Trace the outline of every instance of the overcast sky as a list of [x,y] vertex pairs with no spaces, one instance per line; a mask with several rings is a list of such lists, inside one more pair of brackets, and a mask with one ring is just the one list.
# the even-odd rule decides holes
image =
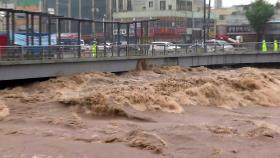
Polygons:
[[[223,0],[223,4],[225,8],[226,7],[234,5],[244,4],[248,4],[252,2],[253,1],[255,0]],[[278,1],[276,0],[266,0],[269,2],[273,4],[274,4]]]

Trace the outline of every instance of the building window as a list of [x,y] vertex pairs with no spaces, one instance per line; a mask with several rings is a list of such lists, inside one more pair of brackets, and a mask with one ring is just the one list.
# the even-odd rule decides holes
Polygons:
[[192,28],[193,26],[193,19],[188,19],[187,22],[187,24],[186,24],[188,28]]
[[127,9],[128,11],[132,11],[132,5],[131,0],[127,0]]
[[193,5],[192,7],[192,3],[193,2],[189,1],[187,3],[187,11],[192,11],[193,9],[192,10]]
[[123,11],[123,0],[119,0],[119,5],[118,8],[119,6],[119,11]]
[[[116,0],[112,0],[113,6],[112,11],[115,12],[117,11]],[[76,1],[77,0],[75,0],[75,1]]]
[[172,5],[169,5],[168,8],[170,10],[172,10]]
[[184,0],[177,0],[177,10],[186,10],[186,1]]
[[166,10],[166,1],[160,1],[160,10]]
[[225,16],[224,15],[220,15],[219,18],[219,20],[225,20]]
[[192,2],[190,1],[182,0],[178,0],[176,1],[177,3],[177,10],[188,11],[192,11]]
[[150,1],[149,4],[149,8],[153,8],[153,1]]

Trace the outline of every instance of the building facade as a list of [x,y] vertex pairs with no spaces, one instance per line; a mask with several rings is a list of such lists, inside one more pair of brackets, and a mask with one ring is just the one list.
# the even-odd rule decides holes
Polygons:
[[266,38],[268,41],[272,41],[276,40],[280,41],[280,0],[278,0],[278,2],[276,4],[275,9],[275,13],[271,20],[268,23],[266,27]]
[[[112,0],[7,0],[7,2],[3,3],[3,0],[0,4],[3,8],[11,8],[21,10],[33,11],[38,12],[46,12],[52,14],[60,15],[68,17],[79,18],[91,19],[103,21],[101,20],[112,20]],[[86,38],[87,36],[92,38],[98,34],[103,35],[104,26],[101,24],[87,23],[83,23],[81,29],[82,35]],[[64,33],[76,33],[78,28],[77,22],[63,21],[61,31]],[[17,31],[26,31],[25,19],[25,15],[17,13],[16,18],[16,25]],[[58,28],[54,19],[52,26],[52,32],[56,32]],[[47,19],[45,19],[43,25],[43,30],[47,30]],[[38,29],[38,19],[35,19],[35,30]],[[0,18],[0,24],[2,23]],[[2,24],[0,28],[4,25]]]
[[[216,35],[219,37],[217,38],[226,36],[234,39],[238,36],[241,36],[244,42],[254,42],[257,40],[256,35],[256,33],[252,27],[251,27],[249,22],[246,16],[246,10],[247,10],[249,6],[247,5],[237,5],[239,6],[235,6],[228,8],[222,8],[214,9],[213,12],[215,13],[216,17]],[[279,1],[276,5],[275,9],[275,13],[273,17],[268,22],[266,26],[265,34],[264,38],[268,41],[280,40],[280,5]]]
[[[111,7],[112,3],[111,0],[42,0],[42,11],[47,12],[53,12],[54,14],[77,18],[93,19],[102,21],[103,20],[107,20],[112,17],[111,12]],[[82,30],[82,34],[85,35],[89,35],[93,33],[96,33],[103,32],[103,28],[102,24],[96,24],[84,23],[81,28]],[[76,32],[77,30],[77,24],[74,22],[64,22],[63,24],[62,31],[65,32]]]
[[[200,40],[202,35],[203,21],[203,0],[114,0],[113,5],[113,9],[114,11],[113,16],[114,20],[119,21],[127,21],[149,19],[159,19],[156,23],[150,24],[149,29],[149,35],[150,39],[158,40],[162,40],[176,42],[190,42],[196,40]],[[121,31],[125,34],[125,30]]]
[[[1,13],[0,11],[0,32],[5,32],[6,30],[6,26],[5,28],[6,23],[5,18],[5,13],[3,12]],[[0,8],[8,8],[13,9],[15,8],[15,4],[13,2],[9,1],[0,1]]]
[[238,36],[242,38],[244,42],[251,42],[256,40],[256,34],[255,32],[250,25],[250,24],[246,16],[246,11],[249,6],[247,5],[238,5],[233,7],[225,8],[218,8],[213,10],[216,16],[216,26],[215,24],[216,30],[216,37],[219,38],[224,38],[228,37],[229,38],[236,39]]
[[215,0],[214,4],[215,6],[214,7],[215,9],[222,8],[223,7],[223,3],[222,2],[224,1],[220,0]]

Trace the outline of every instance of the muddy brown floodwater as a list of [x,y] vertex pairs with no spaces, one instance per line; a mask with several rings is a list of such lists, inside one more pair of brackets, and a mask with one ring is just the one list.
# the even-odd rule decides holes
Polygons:
[[159,157],[176,158],[214,158],[218,157],[235,158],[246,158],[250,157],[259,158],[280,158],[280,69],[261,69],[251,68],[229,69],[208,69],[203,67],[195,68],[169,67],[153,67],[145,71],[138,71],[117,75],[109,73],[88,73],[51,79],[47,81],[34,83],[6,89],[0,91],[0,158],[116,158],[155,158]]

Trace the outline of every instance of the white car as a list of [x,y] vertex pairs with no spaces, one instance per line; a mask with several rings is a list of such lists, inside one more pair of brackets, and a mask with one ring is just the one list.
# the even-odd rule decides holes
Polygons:
[[112,49],[113,45],[112,43],[106,42],[104,46],[104,43],[100,45],[97,46],[97,49],[100,51],[104,51],[104,49],[105,47],[107,52],[108,51]]
[[[203,51],[204,53],[204,45],[201,43],[196,43],[188,47],[188,53],[194,53]],[[207,52],[210,53],[215,52],[215,50],[213,46],[207,46]]]
[[218,40],[212,39],[213,40],[209,40],[206,42],[208,46],[209,45],[211,47],[215,47],[216,50],[233,51],[234,49],[234,47],[230,44],[227,42],[222,40]]
[[84,40],[81,40],[80,42],[81,50],[85,51],[89,51],[91,49],[89,45],[87,44],[85,44]]
[[149,51],[154,51],[152,50],[157,51],[161,51],[174,52],[179,49],[181,49],[181,47],[173,44],[174,43],[168,42],[152,42],[150,46]]

